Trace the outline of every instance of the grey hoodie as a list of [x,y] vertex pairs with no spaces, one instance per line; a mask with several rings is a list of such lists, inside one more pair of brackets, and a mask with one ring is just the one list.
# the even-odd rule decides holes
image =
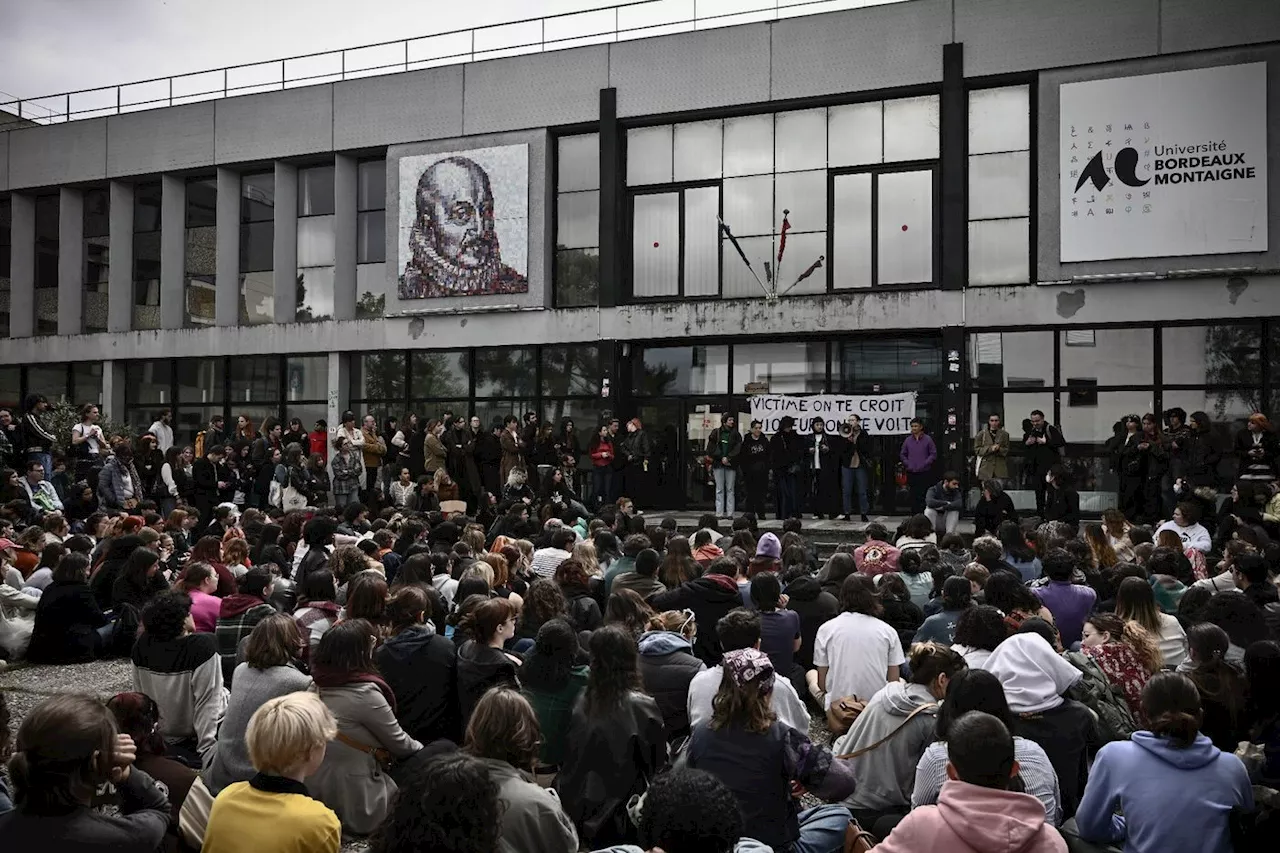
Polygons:
[[[734,853],[773,853],[773,848],[753,839],[744,837],[737,842],[734,849]],[[600,849],[592,853],[646,853],[643,849],[634,845],[625,844]]]
[[[856,791],[842,802],[850,808],[880,811],[909,810],[918,760],[934,739],[937,705],[919,714],[884,744],[850,762],[857,781]],[[838,756],[870,746],[898,729],[916,707],[938,702],[925,686],[894,680],[873,696],[848,733],[837,741],[831,750]]]

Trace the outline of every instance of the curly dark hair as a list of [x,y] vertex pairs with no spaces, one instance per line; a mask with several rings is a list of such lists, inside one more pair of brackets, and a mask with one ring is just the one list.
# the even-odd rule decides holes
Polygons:
[[636,641],[630,632],[618,625],[606,625],[593,633],[589,641],[590,669],[584,695],[586,712],[590,715],[604,715],[612,713],[623,706],[629,692],[642,688],[638,670],[638,655]]
[[370,850],[374,853],[395,853],[402,850],[430,850],[442,853],[486,853],[498,849],[504,808],[499,798],[499,787],[483,760],[465,753],[451,752],[427,761],[402,783],[391,812],[372,838]]
[[565,597],[559,585],[553,580],[545,578],[538,578],[529,585],[521,612],[519,633],[524,636],[536,636],[541,626],[550,620],[565,615],[567,606]]
[[971,606],[963,612],[957,622],[954,638],[954,644],[983,650],[992,651],[1008,636],[1008,629],[1001,612],[995,607],[988,605]]
[[719,778],[703,770],[681,767],[657,776],[650,784],[638,825],[640,844],[646,849],[658,847],[667,853],[731,853],[744,830],[743,819],[735,796]]
[[1022,582],[1021,578],[1006,572],[999,571],[992,574],[984,588],[984,596],[986,603],[1008,614],[1018,610],[1033,614],[1039,613],[1042,605],[1039,600]]
[[141,613],[141,620],[147,634],[157,640],[166,641],[176,639],[182,635],[185,622],[191,611],[192,601],[188,594],[178,591],[169,591],[157,595],[146,604]]
[[534,647],[528,654],[520,673],[521,684],[526,688],[533,691],[552,693],[562,690],[568,683],[571,671],[578,659],[579,649],[577,633],[565,617],[554,617],[543,623],[537,633]]

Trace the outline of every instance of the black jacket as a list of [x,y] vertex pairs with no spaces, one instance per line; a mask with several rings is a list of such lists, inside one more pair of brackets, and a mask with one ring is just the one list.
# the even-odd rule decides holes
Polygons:
[[836,616],[840,611],[838,600],[834,595],[822,589],[816,577],[806,575],[793,580],[787,585],[786,592],[789,598],[787,608],[800,616],[801,648],[795,653],[794,660],[807,670],[813,668],[813,647],[817,631],[823,624]]
[[491,687],[504,685],[519,689],[516,664],[501,650],[467,640],[457,648],[457,691],[461,726],[464,731],[471,714],[482,695]]
[[841,467],[852,467],[852,458],[856,450],[859,457],[859,467],[869,466],[871,461],[874,457],[873,439],[865,430],[860,429],[856,434],[841,435],[843,442],[841,446],[840,463]]
[[723,575],[708,574],[685,583],[676,588],[655,595],[648,601],[655,611],[692,609],[699,629],[694,645],[694,654],[709,666],[719,665],[723,651],[715,629],[717,622],[731,610],[742,605],[742,598],[734,579]]
[[142,539],[135,535],[127,535],[111,541],[106,552],[104,560],[92,575],[89,585],[99,608],[104,611],[112,609],[114,584],[134,550],[142,546]]
[[602,619],[601,609],[598,602],[592,595],[588,588],[574,585],[569,585],[561,588],[566,600],[566,616],[576,632],[593,631],[600,626]]
[[749,434],[743,437],[737,461],[744,473],[763,473],[768,471],[771,466],[771,451],[770,440],[762,434],[758,439]]
[[87,584],[78,582],[67,583],[53,582],[43,593],[37,606],[33,631],[27,656],[34,663],[75,663],[93,660],[98,647],[98,636],[95,630],[108,622]]
[[644,692],[653,697],[661,713],[668,740],[689,734],[688,696],[690,684],[694,676],[705,668],[705,664],[692,654],[687,641],[672,632],[655,632],[648,632],[640,638],[638,664]]
[[[736,428],[721,427],[712,431],[707,440],[706,453],[711,460],[714,467],[726,467],[721,464],[721,459],[727,457],[729,461],[729,467],[736,467],[738,463],[738,457],[742,448],[743,440],[741,435]],[[720,440],[722,433],[729,433],[729,442],[727,451],[722,457]]]
[[[1023,447],[1029,469],[1042,475],[1053,465],[1061,461],[1061,450],[1065,445],[1065,440],[1060,430],[1051,424],[1046,423],[1038,430],[1031,426],[1031,421],[1024,421]],[[1026,445],[1026,440],[1031,437],[1043,437],[1047,439],[1045,444]]]
[[805,452],[807,446],[810,450],[812,445],[807,442],[805,438],[794,432],[786,432],[778,431],[772,438],[770,443],[773,468],[784,473],[798,473],[805,465]]
[[565,756],[555,785],[566,814],[573,822],[585,849],[597,849],[636,840],[636,831],[625,811],[630,797],[645,791],[648,781],[667,765],[668,752],[662,715],[654,699],[641,693],[632,692],[618,709],[606,714],[587,713],[584,696],[579,698],[569,723]]
[[1057,487],[1050,485],[1046,487],[1044,521],[1064,521],[1073,525],[1079,525],[1079,495],[1074,489],[1068,486],[1061,486]]
[[990,533],[994,535],[1003,521],[1019,522],[1019,517],[1011,498],[1007,493],[1002,492],[991,501],[987,501],[984,495],[980,498],[975,508],[973,518],[975,529],[975,536]]
[[423,626],[405,630],[389,639],[376,651],[375,658],[379,671],[392,689],[397,701],[397,717],[405,731],[424,744],[442,738],[461,744],[462,731],[457,686],[458,658],[453,642]]

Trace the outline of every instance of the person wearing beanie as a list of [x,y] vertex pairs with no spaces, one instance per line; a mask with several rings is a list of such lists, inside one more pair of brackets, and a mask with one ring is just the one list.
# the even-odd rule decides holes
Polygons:
[[774,533],[769,532],[762,535],[757,544],[756,557],[770,558],[776,561],[781,561],[782,551],[780,540]]
[[641,551],[635,558],[634,570],[620,575],[614,579],[611,589],[613,593],[626,589],[631,589],[645,599],[657,593],[666,591],[666,586],[657,579],[657,573],[662,561],[658,552],[650,547]]

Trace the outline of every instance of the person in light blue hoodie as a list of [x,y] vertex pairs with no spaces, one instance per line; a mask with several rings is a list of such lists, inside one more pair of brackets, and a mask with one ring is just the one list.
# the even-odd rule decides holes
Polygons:
[[636,816],[642,848],[634,845],[618,845],[598,850],[593,853],[643,853],[651,849],[659,849],[666,853],[773,853],[772,848],[754,839],[742,837],[744,822],[736,797],[720,779],[708,772],[678,765],[670,771],[655,778],[650,785]]
[[1149,729],[1136,732],[1131,740],[1111,743],[1099,750],[1075,818],[1080,838],[1086,841],[1123,844],[1126,853],[1233,853],[1228,818],[1233,807],[1251,811],[1255,804],[1246,768],[1236,756],[1220,751],[1199,731],[1203,715],[1198,689],[1184,674],[1164,672],[1154,676],[1142,691],[1142,709],[1150,722]]

